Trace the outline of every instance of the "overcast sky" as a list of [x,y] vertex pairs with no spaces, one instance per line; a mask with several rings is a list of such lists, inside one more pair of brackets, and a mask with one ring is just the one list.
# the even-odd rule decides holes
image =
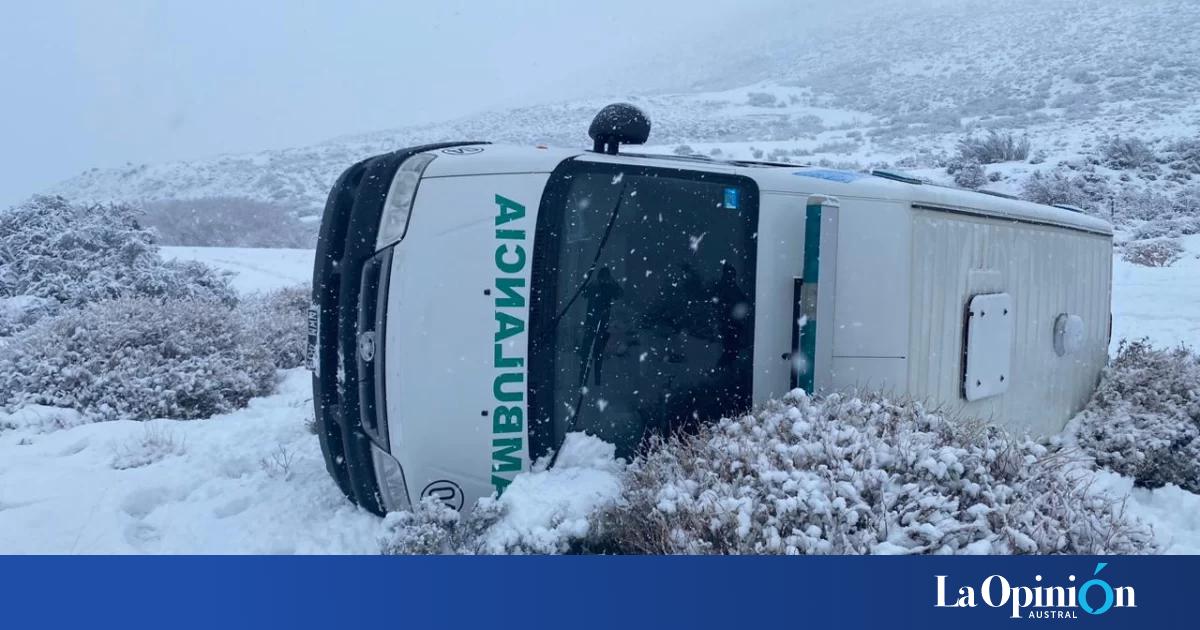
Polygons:
[[518,1],[514,2],[393,0],[381,2],[79,0],[5,3],[0,35],[0,206],[14,203],[84,169],[307,144],[339,135],[449,118],[506,105],[520,105],[647,87],[640,74],[671,75],[670,64],[688,63],[678,52],[710,42],[715,49],[733,40],[746,44],[746,30],[731,28],[781,0],[765,0],[748,9],[747,2],[675,0]]

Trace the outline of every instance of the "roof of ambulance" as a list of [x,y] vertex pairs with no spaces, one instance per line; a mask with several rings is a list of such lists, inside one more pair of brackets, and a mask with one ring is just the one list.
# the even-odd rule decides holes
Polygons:
[[754,179],[762,192],[819,195],[842,198],[881,199],[905,201],[950,209],[963,208],[1014,219],[1061,225],[1103,234],[1112,234],[1112,226],[1104,220],[1076,211],[940,185],[913,183],[867,173],[791,164],[709,159],[698,157],[641,154],[633,147],[627,147],[619,155],[606,155],[578,149],[481,144],[466,148],[444,149],[426,170],[424,177],[449,177],[470,175],[548,173],[564,161],[571,158],[601,163],[637,165],[743,175]]

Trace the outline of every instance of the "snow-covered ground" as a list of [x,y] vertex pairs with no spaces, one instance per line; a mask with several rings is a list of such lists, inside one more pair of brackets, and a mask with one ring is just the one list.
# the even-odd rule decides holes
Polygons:
[[253,401],[247,409],[201,421],[106,422],[43,433],[34,428],[0,431],[0,553],[175,553],[376,553],[382,521],[348,504],[326,472],[316,438],[305,426],[311,415],[311,381],[303,368],[284,372],[278,394]]
[[1186,252],[1180,260],[1165,268],[1152,268],[1131,264],[1117,259],[1114,266],[1113,309],[1113,327],[1114,349],[1116,341],[1123,338],[1149,337],[1157,346],[1173,346],[1181,343],[1200,349],[1200,234],[1180,238]]
[[160,248],[164,258],[199,261],[228,274],[235,289],[241,293],[264,291],[291,286],[311,281],[313,265],[314,250],[294,249],[169,246]]
[[[36,409],[0,418],[0,426],[17,425],[0,433],[0,553],[377,553],[385,523],[345,502],[325,470],[316,440],[306,425],[312,414],[308,374],[301,369],[282,372],[279,392],[236,412],[200,421],[107,422],[49,431]],[[1114,336],[1147,336],[1158,345],[1185,343],[1200,348],[1200,236],[1185,238],[1186,256],[1171,267],[1158,269],[1138,267],[1117,259],[1114,270]],[[1097,473],[1096,484],[1127,496],[1127,509],[1152,525],[1170,553],[1200,553],[1200,496],[1172,487],[1155,490],[1133,489],[1130,480],[1110,473]],[[167,256],[200,260],[234,273],[234,284],[242,291],[267,290],[303,282],[310,275],[312,252],[300,250],[241,250],[225,248],[164,248]],[[514,512],[532,519],[547,506],[531,503]],[[533,479],[529,483],[556,483],[560,480]]]

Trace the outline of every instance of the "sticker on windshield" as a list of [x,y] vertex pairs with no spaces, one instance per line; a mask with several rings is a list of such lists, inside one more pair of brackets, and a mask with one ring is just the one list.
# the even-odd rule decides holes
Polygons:
[[739,206],[739,189],[730,187],[724,189],[724,208],[737,210]]

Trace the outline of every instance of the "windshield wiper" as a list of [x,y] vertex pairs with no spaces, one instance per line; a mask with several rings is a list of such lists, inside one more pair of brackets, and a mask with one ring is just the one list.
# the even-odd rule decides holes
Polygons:
[[614,207],[591,262],[583,280],[571,295],[564,307],[560,310],[547,327],[542,331],[541,336],[545,336],[555,331],[562,319],[592,280],[605,247],[611,234],[625,197],[625,193],[628,183],[622,183],[617,202]]

